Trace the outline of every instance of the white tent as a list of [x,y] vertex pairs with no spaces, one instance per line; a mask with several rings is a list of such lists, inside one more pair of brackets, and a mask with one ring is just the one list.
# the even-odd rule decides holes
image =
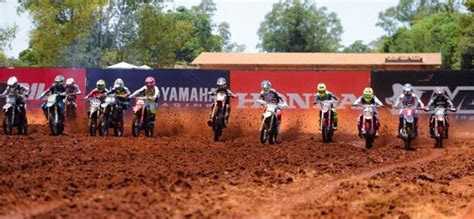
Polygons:
[[125,62],[121,62],[107,67],[109,69],[130,69],[139,68],[139,67]]
[[136,68],[138,69],[151,70],[152,68],[146,65],[143,65],[138,67]]

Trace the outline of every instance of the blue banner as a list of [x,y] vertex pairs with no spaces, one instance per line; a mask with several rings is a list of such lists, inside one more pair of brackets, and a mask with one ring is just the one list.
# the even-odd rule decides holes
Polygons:
[[160,90],[159,105],[162,107],[209,107],[213,100],[207,93],[216,87],[216,82],[219,77],[225,77],[229,84],[229,75],[228,71],[220,70],[181,69],[157,69],[151,70],[129,69],[107,69],[94,68],[87,69],[86,76],[87,91],[89,92],[95,88],[96,82],[100,79],[105,80],[108,88],[113,86],[113,82],[118,78],[123,79],[126,85],[132,93],[143,86],[146,77],[151,76],[155,78],[156,84]]

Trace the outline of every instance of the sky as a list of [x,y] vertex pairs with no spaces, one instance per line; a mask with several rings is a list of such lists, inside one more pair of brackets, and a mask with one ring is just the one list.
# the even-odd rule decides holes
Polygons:
[[[316,7],[326,7],[328,12],[335,12],[340,20],[344,31],[341,37],[341,41],[342,45],[347,46],[357,40],[362,40],[367,44],[384,34],[383,30],[375,25],[378,19],[378,13],[389,7],[397,5],[398,0],[315,0]],[[230,24],[230,31],[232,35],[232,41],[246,45],[246,52],[259,52],[257,45],[259,41],[257,34],[258,29],[266,14],[271,11],[272,5],[280,0],[213,0],[216,4],[217,10],[213,19],[216,24],[226,21]],[[7,48],[5,52],[7,56],[17,57],[20,52],[28,47],[29,37],[29,32],[33,27],[29,15],[25,13],[19,15],[16,10],[18,0],[0,0],[0,27],[10,26],[15,24],[19,27],[11,49]],[[200,0],[174,0],[174,3],[167,3],[168,7],[175,7],[182,6],[189,7],[199,4]]]

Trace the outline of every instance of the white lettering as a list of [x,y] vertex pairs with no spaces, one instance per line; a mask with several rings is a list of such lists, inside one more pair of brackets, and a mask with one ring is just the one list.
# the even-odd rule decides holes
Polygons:
[[198,93],[196,88],[192,88],[191,91],[191,96],[189,101],[193,102],[197,102],[198,100]]
[[187,87],[179,87],[179,101],[182,102],[187,102],[189,99],[189,88]]
[[177,91],[175,87],[172,87],[170,92],[169,101],[178,101]]
[[163,95],[164,102],[165,101],[169,100],[168,99],[168,95],[170,88],[171,87],[161,87]]

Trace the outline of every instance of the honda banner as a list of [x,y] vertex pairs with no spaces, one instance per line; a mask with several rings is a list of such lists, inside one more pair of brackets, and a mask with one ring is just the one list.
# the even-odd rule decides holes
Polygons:
[[342,108],[349,107],[360,95],[365,87],[370,86],[370,72],[362,71],[232,71],[230,76],[232,83],[231,90],[238,95],[238,99],[237,108],[256,108],[260,106],[254,101],[259,98],[259,94],[261,90],[261,81],[268,80],[272,83],[272,88],[277,90],[282,96],[288,104],[289,109],[304,109],[313,108],[314,97],[317,92],[317,83],[326,83],[328,90],[340,98],[341,102],[337,108]]
[[[39,108],[41,104],[45,101],[38,98],[54,81],[54,78],[58,75],[63,75],[65,79],[69,78],[73,78],[77,84],[81,89],[84,94],[85,88],[85,69],[81,68],[13,68],[15,69],[7,68],[0,68],[0,83],[5,84],[10,76],[16,76],[19,82],[20,83],[27,86],[30,90],[30,94],[27,99],[27,104],[29,108]],[[81,94],[78,98],[82,98]],[[2,93],[5,90],[1,90]],[[7,86],[4,85],[2,88]]]
[[437,71],[380,71],[372,72],[372,86],[374,87],[376,94],[384,103],[384,104],[393,105],[402,92],[402,88],[405,83],[409,83],[413,85],[414,93],[421,98],[422,102],[426,104],[433,95],[435,88],[439,86],[445,88],[447,96],[450,97],[457,111],[450,117],[460,120],[474,120],[474,71],[444,71],[441,70]]
[[107,87],[111,87],[117,78],[123,79],[127,88],[132,92],[144,86],[145,77],[153,76],[160,91],[159,105],[163,107],[209,107],[213,100],[207,93],[216,87],[216,82],[219,77],[223,77],[228,80],[229,76],[228,72],[223,70],[207,70],[185,69],[159,69],[151,70],[129,69],[87,69],[87,91],[89,92],[95,87],[95,83],[100,79],[104,79],[107,83]]

